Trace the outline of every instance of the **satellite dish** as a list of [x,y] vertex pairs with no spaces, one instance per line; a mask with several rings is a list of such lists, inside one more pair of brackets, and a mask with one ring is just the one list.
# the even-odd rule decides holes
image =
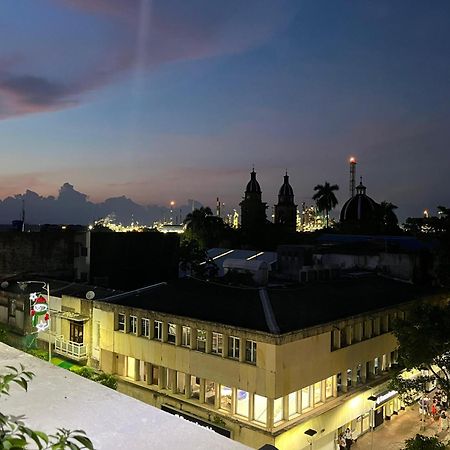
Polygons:
[[86,294],[86,299],[90,300],[94,299],[95,296],[95,292],[93,291],[88,291]]
[[0,285],[1,288],[4,289],[8,288],[9,285],[8,281],[3,281]]

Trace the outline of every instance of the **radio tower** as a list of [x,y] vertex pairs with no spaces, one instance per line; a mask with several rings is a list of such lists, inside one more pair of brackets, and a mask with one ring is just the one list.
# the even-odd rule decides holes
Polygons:
[[350,157],[349,161],[350,167],[350,182],[349,189],[350,197],[354,197],[355,193],[355,186],[356,166],[356,160],[354,157]]

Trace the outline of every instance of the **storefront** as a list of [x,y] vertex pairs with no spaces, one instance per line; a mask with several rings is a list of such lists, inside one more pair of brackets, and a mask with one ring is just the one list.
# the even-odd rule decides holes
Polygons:
[[382,424],[385,420],[391,420],[392,416],[398,415],[398,412],[403,408],[403,404],[399,396],[398,397],[398,392],[394,390],[390,390],[381,393],[376,396],[375,405],[373,415],[373,424],[374,428],[375,428]]

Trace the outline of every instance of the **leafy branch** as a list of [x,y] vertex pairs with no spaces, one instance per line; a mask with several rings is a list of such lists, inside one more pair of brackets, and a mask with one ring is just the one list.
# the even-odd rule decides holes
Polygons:
[[[24,450],[29,449],[34,443],[38,450],[62,450],[66,449],[73,450],[94,450],[93,444],[83,430],[76,430],[72,431],[64,428],[58,428],[56,434],[52,435],[48,435],[44,432],[33,430],[26,426],[24,422],[19,418],[6,415],[0,412],[0,450]],[[0,376],[0,395],[10,395],[10,387],[13,382],[26,391],[28,390],[28,384],[35,375],[31,372],[25,370],[24,366],[20,363],[20,369],[10,366],[6,366],[9,372]]]

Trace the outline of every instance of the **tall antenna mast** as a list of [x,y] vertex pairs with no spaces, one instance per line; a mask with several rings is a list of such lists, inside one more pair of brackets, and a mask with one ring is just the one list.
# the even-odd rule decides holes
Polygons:
[[350,197],[354,197],[355,193],[355,186],[356,166],[356,160],[354,157],[350,157],[349,161],[350,169],[350,178],[349,191]]

